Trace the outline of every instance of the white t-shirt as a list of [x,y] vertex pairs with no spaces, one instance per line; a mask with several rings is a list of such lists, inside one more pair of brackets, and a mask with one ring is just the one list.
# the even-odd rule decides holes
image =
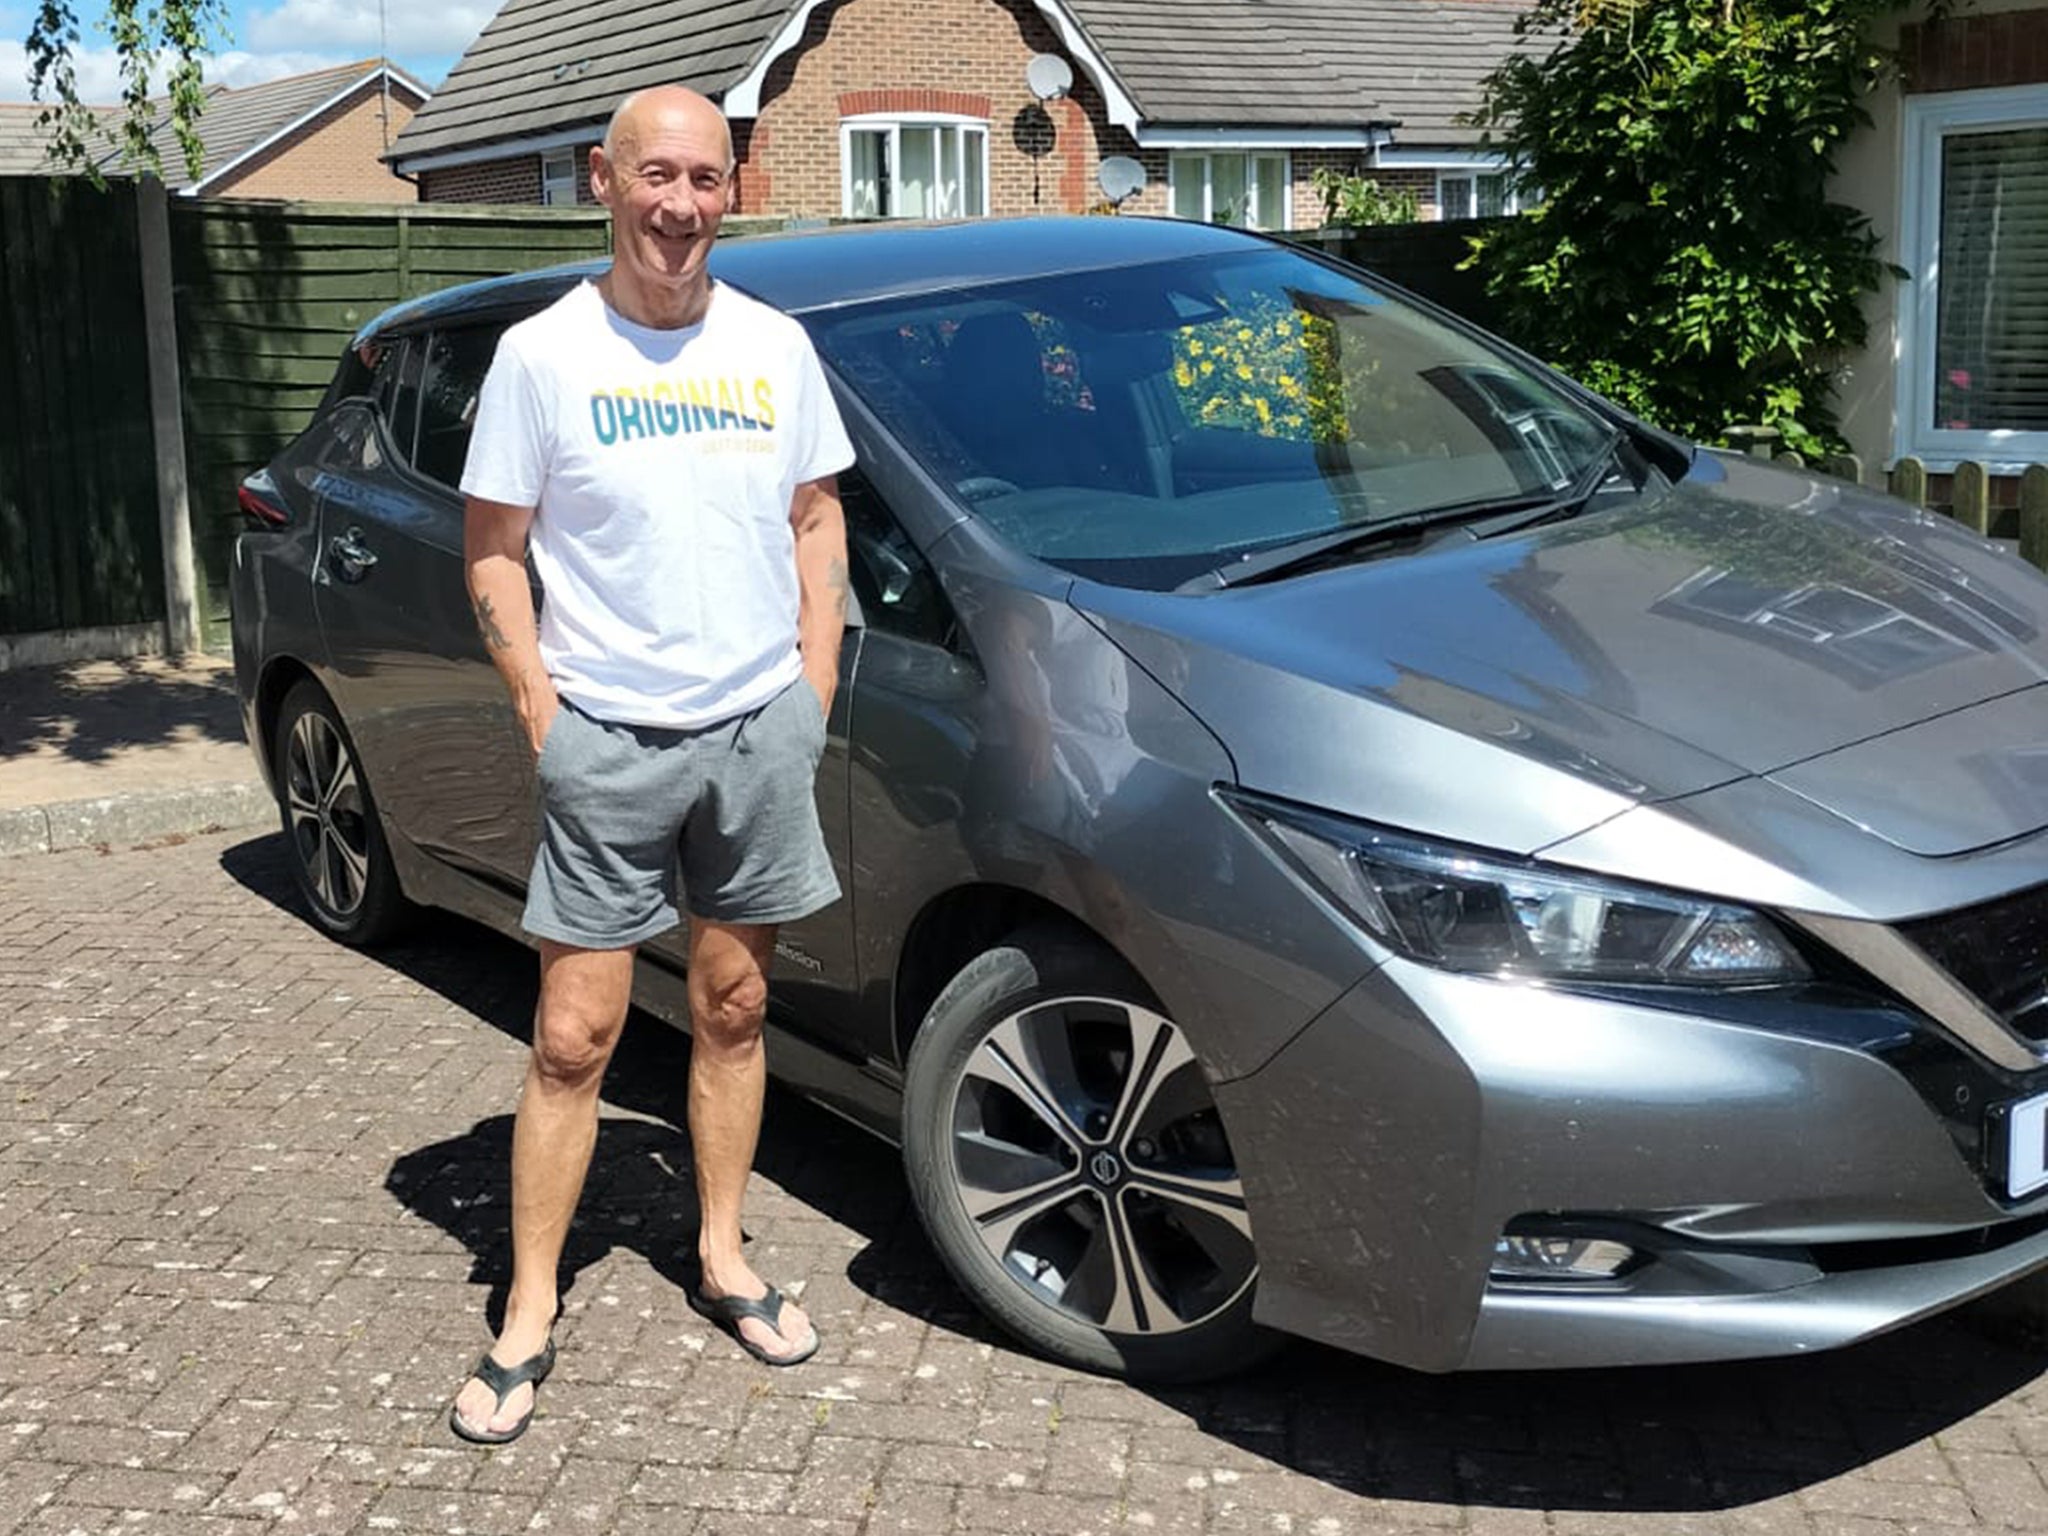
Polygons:
[[625,723],[694,729],[755,709],[797,678],[799,589],[790,508],[797,485],[846,469],[855,459],[813,348],[798,322],[719,282],[700,324],[680,330],[648,329],[622,318],[587,281],[540,313],[507,329],[481,390],[461,489],[481,499],[537,509],[529,543],[545,594],[540,625],[541,656],[561,695],[596,717]]

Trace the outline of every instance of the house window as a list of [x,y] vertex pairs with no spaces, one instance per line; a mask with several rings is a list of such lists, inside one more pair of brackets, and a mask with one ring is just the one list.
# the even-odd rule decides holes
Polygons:
[[1289,160],[1286,155],[1235,152],[1174,154],[1169,157],[1169,193],[1171,210],[1178,217],[1219,224],[1267,230],[1283,230],[1289,226]]
[[1441,218],[1447,220],[1492,217],[1515,214],[1535,206],[1541,198],[1527,189],[1517,187],[1506,172],[1462,171],[1440,172],[1437,179],[1437,200]]
[[541,159],[541,202],[547,206],[574,206],[577,201],[576,155],[573,148],[562,148],[544,152]]
[[1901,257],[1915,280],[1901,288],[1897,449],[1943,466],[1970,457],[2011,465],[2048,458],[2048,184],[2048,85],[1908,98],[1905,111],[1906,151],[1901,200]]
[[847,217],[890,218],[952,218],[986,215],[988,135],[986,122],[963,119],[881,119],[863,116],[842,122],[843,210]]

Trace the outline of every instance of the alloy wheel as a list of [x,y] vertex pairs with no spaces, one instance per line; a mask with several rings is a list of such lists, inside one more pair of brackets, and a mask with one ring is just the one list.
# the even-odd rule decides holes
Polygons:
[[1202,1073],[1181,1029],[1145,1007],[1113,999],[1074,997],[1035,1004],[1002,1019],[982,1037],[960,1070],[953,1093],[951,1154],[956,1191],[972,1230],[1001,1267],[1037,1300],[1086,1325],[1121,1335],[1164,1335],[1194,1328],[1229,1307],[1255,1281],[1256,1261],[1241,1178]]
[[300,714],[288,736],[285,766],[286,816],[294,850],[314,895],[334,918],[346,920],[362,905],[370,874],[370,834],[361,783],[354,759],[333,723],[316,711]]

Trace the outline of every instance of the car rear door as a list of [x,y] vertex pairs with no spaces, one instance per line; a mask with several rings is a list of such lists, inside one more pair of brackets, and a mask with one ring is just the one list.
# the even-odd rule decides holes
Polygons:
[[476,628],[464,577],[462,497],[456,491],[478,392],[504,323],[484,322],[423,331],[395,339],[379,367],[375,438],[364,450],[365,469],[320,487],[320,554],[315,576],[316,605],[334,675],[332,683],[385,821],[422,850],[497,881],[523,880],[531,851],[531,757]]

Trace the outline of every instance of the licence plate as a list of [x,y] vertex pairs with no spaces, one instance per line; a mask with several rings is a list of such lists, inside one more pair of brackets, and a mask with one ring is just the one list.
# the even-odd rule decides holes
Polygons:
[[2048,1184],[2048,1094],[2040,1094],[2002,1107],[2001,1115],[2004,1170],[2008,1198],[2017,1198]]

